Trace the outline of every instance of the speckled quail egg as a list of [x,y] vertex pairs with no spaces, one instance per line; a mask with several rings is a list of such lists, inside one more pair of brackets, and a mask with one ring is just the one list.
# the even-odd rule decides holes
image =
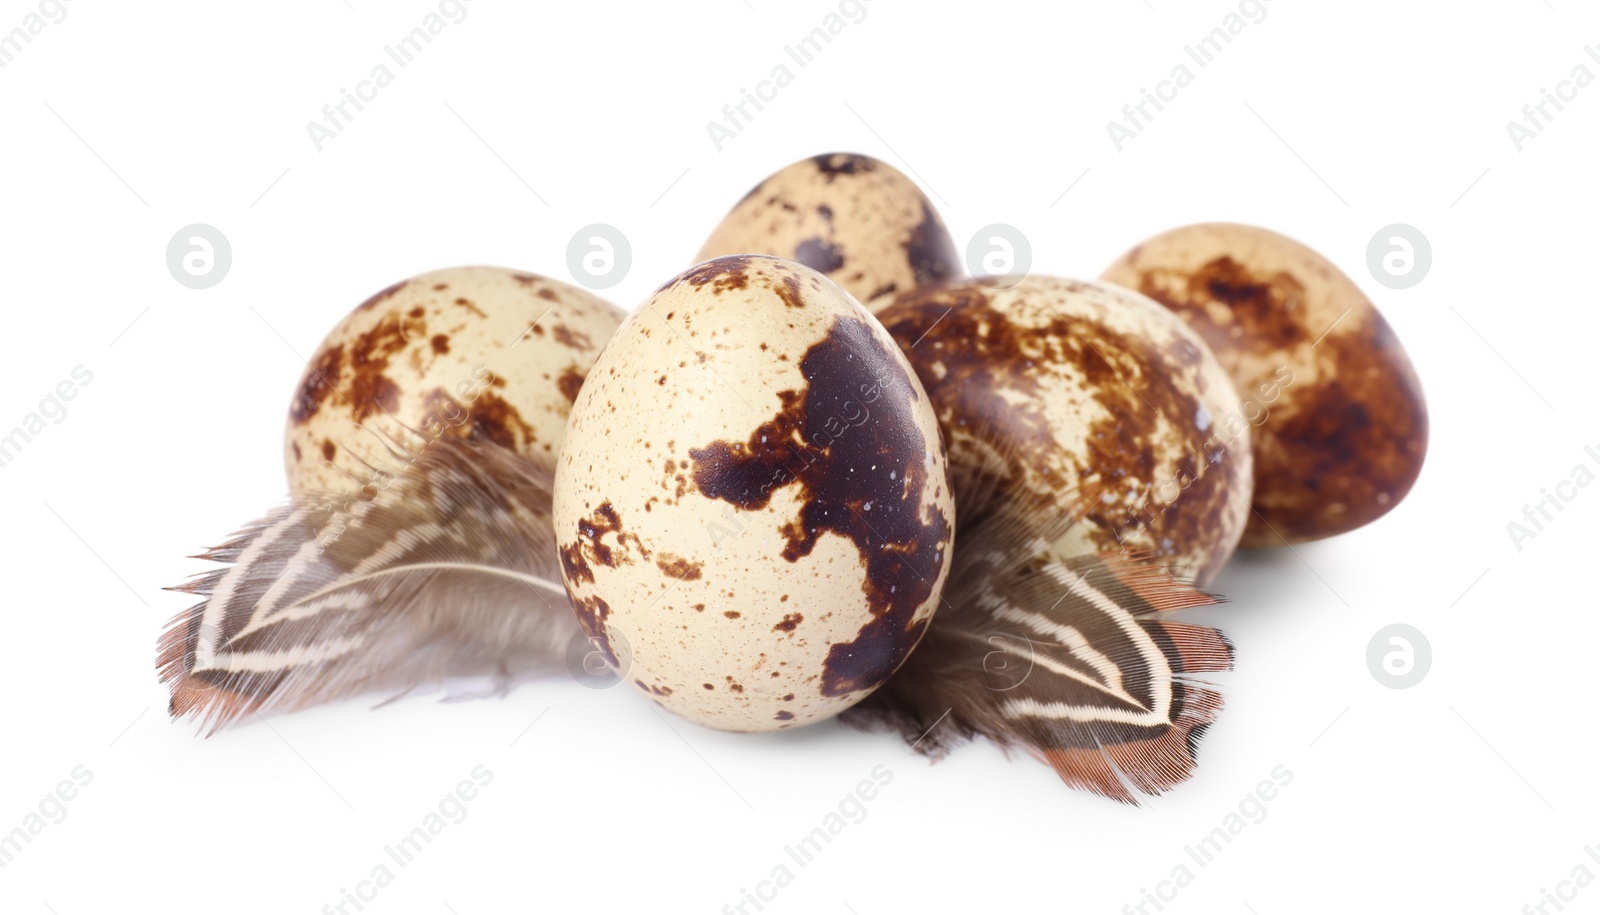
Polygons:
[[959,255],[937,210],[911,179],[885,162],[860,154],[832,153],[805,159],[779,170],[750,191],[718,225],[699,253],[699,260],[737,253],[763,253],[791,259],[826,274],[874,312],[888,294],[962,274]]
[[861,305],[821,273],[775,257],[739,255],[709,260],[670,280],[627,319],[598,358],[572,410],[555,473],[554,520],[565,585],[582,626],[633,687],[677,714],[717,729],[760,731],[801,725],[830,717],[865,697],[890,676],[918,643],[936,608],[949,564],[954,518],[946,461],[931,403],[892,339]]
[[1255,467],[1253,514],[1241,545],[1267,547],[1313,540],[1353,530],[1386,514],[1407,495],[1421,471],[1427,450],[1428,420],[1422,388],[1405,349],[1387,322],[1355,283],[1327,259],[1297,241],[1267,229],[1235,224],[1200,224],[1166,232],[1135,247],[1104,272],[1103,279],[1141,292],[1169,307],[1205,339],[1234,379],[1253,428]]
[[1083,519],[1055,541],[1054,555],[1069,556],[1112,550],[1146,551],[1175,574],[1205,584],[1218,573],[1232,553],[1246,523],[1251,485],[1249,433],[1237,394],[1221,365],[1197,334],[1154,301],[1110,285],[1037,276],[949,281],[898,295],[878,316],[908,357],[932,401],[947,440],[958,501],[967,506],[968,490],[983,490],[1029,512],[1084,512]]
[[423,447],[443,436],[477,435],[553,466],[570,407],[594,359],[624,316],[620,309],[588,292],[545,277],[500,267],[468,266],[432,271],[395,284],[370,297],[340,322],[316,350],[296,389],[287,420],[285,455],[291,492],[359,490],[403,469]]

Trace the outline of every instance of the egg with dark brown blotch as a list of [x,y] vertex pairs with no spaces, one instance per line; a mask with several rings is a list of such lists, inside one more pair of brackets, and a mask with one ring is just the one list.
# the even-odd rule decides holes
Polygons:
[[492,266],[463,266],[430,272],[399,282],[370,297],[341,321],[314,352],[294,394],[286,429],[285,456],[291,492],[352,491],[382,485],[440,437],[478,436],[553,467],[570,407],[593,361],[624,316],[619,308],[584,290],[535,274]]
[[920,640],[938,604],[949,565],[954,516],[945,456],[930,402],[892,339],[861,305],[825,276],[802,265],[767,256],[741,255],[708,260],[668,282],[627,319],[599,357],[573,408],[555,472],[554,519],[564,582],[579,620],[599,650],[633,687],[669,710],[706,726],[747,732],[786,728],[829,718],[867,696],[896,670]]
[[697,256],[699,260],[740,253],[768,254],[792,260],[827,275],[874,312],[889,294],[963,274],[959,254],[934,206],[910,178],[881,160],[860,154],[832,153],[804,159],[780,170],[751,190],[718,225]]
[[1268,229],[1219,223],[1188,226],[1159,235],[1134,248],[1105,271],[1103,279],[1144,293],[1178,314],[1206,340],[1236,382],[1254,429],[1255,481],[1252,518],[1241,545],[1266,547],[1310,541],[1356,529],[1386,514],[1408,494],[1421,470],[1427,450],[1428,418],[1422,388],[1407,353],[1391,327],[1358,286],[1333,263],[1301,243]]
[[1108,551],[1145,552],[1179,576],[1208,584],[1228,560],[1246,524],[1251,484],[1250,432],[1232,383],[1216,358],[1193,331],[1158,304],[1110,285],[1037,276],[950,281],[899,295],[877,316],[899,343],[931,398],[948,444],[958,504],[968,507],[975,492],[1028,513],[1083,513],[1083,519],[1057,538],[1052,552],[1059,558]]

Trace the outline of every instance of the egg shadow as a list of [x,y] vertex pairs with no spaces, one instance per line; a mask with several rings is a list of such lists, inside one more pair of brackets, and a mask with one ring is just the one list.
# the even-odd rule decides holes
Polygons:
[[1230,560],[1217,578],[1206,590],[1226,598],[1227,617],[1235,620],[1282,612],[1286,604],[1291,604],[1304,597],[1307,579],[1316,584],[1316,578],[1303,561],[1287,547],[1240,550]]

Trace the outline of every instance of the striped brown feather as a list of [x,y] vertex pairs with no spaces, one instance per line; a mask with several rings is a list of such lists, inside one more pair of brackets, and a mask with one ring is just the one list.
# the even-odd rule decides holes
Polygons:
[[1147,555],[1110,553],[1062,557],[1046,547],[1077,515],[1061,510],[1046,531],[1003,511],[978,519],[958,534],[950,587],[921,644],[885,686],[844,715],[856,727],[897,729],[917,751],[936,759],[963,741],[981,735],[1005,747],[1021,747],[1053,767],[1065,783],[1127,803],[1170,789],[1192,774],[1199,739],[1221,710],[1222,697],[1215,687],[1194,675],[1231,669],[1233,647],[1218,630],[1165,618],[1172,611],[1218,603],[1220,599],[1175,579]]
[[554,536],[550,524],[550,476],[548,470],[497,445],[477,439],[440,438],[432,442],[406,469],[365,494],[313,493],[278,509],[198,557],[228,564],[171,590],[200,594],[204,600],[173,619],[159,639],[157,667],[172,691],[170,714],[197,717],[213,731],[252,714],[294,709],[371,691],[406,692],[453,678],[489,675],[501,683],[560,664],[565,647],[579,631],[558,576]]

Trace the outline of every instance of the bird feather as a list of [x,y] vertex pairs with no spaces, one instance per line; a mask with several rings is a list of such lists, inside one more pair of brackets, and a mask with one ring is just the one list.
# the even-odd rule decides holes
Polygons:
[[[1233,648],[1220,630],[1168,618],[1172,611],[1220,603],[1221,599],[1172,576],[1151,554],[1131,551],[1068,556],[1052,545],[1082,516],[1093,495],[1047,504],[1011,496],[1004,474],[976,467],[951,474],[960,517],[947,591],[921,643],[886,684],[843,716],[854,728],[896,730],[918,752],[936,760],[960,743],[981,735],[1006,748],[1019,747],[1052,767],[1066,784],[1127,803],[1171,789],[1193,773],[1199,739],[1221,710],[1223,700],[1216,686],[1195,675],[1232,669]],[[993,444],[993,430],[978,430]]]
[[439,438],[402,470],[355,493],[324,491],[299,496],[197,557],[226,564],[173,589],[206,598],[170,621],[158,643],[157,670],[171,689],[170,714],[197,717],[213,731],[253,714],[291,710],[371,691],[405,692],[463,677],[492,676],[503,689],[519,677],[555,668],[580,630],[563,589],[550,519],[551,471],[500,446],[476,438]]

